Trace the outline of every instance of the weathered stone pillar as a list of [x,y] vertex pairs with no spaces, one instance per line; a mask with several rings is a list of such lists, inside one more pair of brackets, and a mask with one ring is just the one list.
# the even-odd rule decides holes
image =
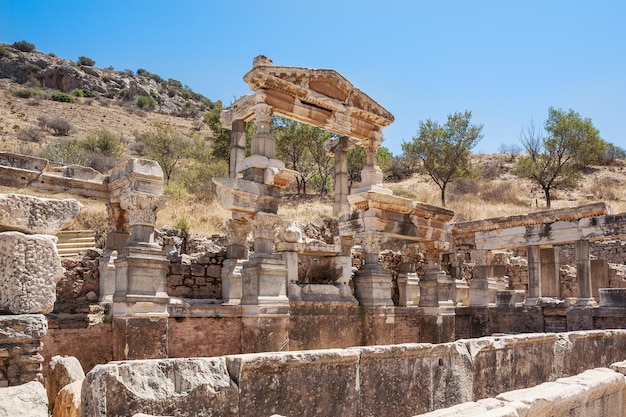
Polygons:
[[347,197],[349,195],[348,164],[347,152],[356,147],[346,135],[341,137],[328,140],[325,144],[325,149],[327,153],[334,156],[335,167],[334,168],[334,192],[333,215],[338,216],[350,213],[350,206]]
[[247,237],[250,232],[251,226],[251,222],[249,217],[243,214],[233,213],[232,218],[229,222],[228,231],[229,244],[227,246],[226,258],[223,262],[221,271],[222,287],[222,300],[224,304],[240,304],[242,293],[242,281],[241,270],[245,261],[248,257],[247,242]]
[[229,174],[230,178],[237,178],[237,163],[243,160],[246,156],[246,122],[243,120],[234,120],[232,123],[231,137],[230,154]]
[[119,207],[123,212],[121,217],[126,222],[129,233],[128,239],[115,260],[115,291],[113,295],[113,356],[115,360],[159,358],[167,357],[168,317],[167,307],[169,299],[166,290],[166,274],[169,264],[167,257],[160,246],[154,242],[154,230],[158,211],[165,206],[165,200],[162,195],[163,173],[159,165],[155,161],[132,159],[112,170],[110,176],[111,203],[119,203]]
[[277,351],[289,349],[289,301],[287,295],[287,269],[286,264],[279,255],[274,253],[274,240],[279,227],[282,223],[280,216],[271,213],[259,212],[252,223],[255,250],[241,270],[243,285],[243,292],[241,302],[243,309],[242,322],[243,326],[242,349],[246,352]]
[[272,112],[272,107],[269,105],[264,103],[264,95],[261,93],[257,93],[256,96],[257,103],[255,107],[255,115],[257,131],[251,142],[251,155],[260,155],[270,159],[275,158],[275,140],[270,131]]
[[450,298],[452,290],[453,280],[441,269],[442,247],[436,242],[432,242],[429,246],[427,251],[428,255],[428,268],[424,275],[420,280],[420,298],[419,307],[425,307],[450,306],[454,304]]
[[608,269],[608,261],[605,259],[596,259],[590,261],[591,273],[592,295],[597,302],[600,296],[599,289],[604,288],[609,288]]
[[542,295],[541,280],[542,265],[540,255],[540,248],[536,245],[527,246],[528,272],[528,292],[525,304],[528,305],[537,305],[539,302]]
[[578,298],[576,302],[576,306],[581,307],[589,307],[598,306],[592,295],[591,272],[590,257],[589,240],[579,240],[575,242],[576,256],[577,277],[578,289]]
[[134,193],[129,196],[122,196],[121,207],[129,213],[130,235],[128,243],[119,253],[115,261],[116,275],[116,286],[113,298],[113,325],[114,335],[113,354],[115,360],[130,359],[146,359],[167,357],[167,337],[168,315],[167,306],[169,299],[166,290],[166,275],[169,262],[166,255],[154,241],[154,226],[156,222],[156,212],[164,206],[165,202],[162,196]]
[[407,245],[404,252],[402,254],[402,261],[399,267],[397,279],[399,294],[399,306],[415,306],[419,305],[420,297],[420,281],[417,275],[415,261],[416,250],[414,245]]
[[473,271],[472,279],[469,285],[469,305],[473,307],[488,307],[489,303],[489,288],[488,276],[490,275],[489,270],[490,268],[487,264],[487,253],[482,251],[472,252],[472,258],[476,264]]
[[381,248],[381,244],[384,239],[384,234],[376,232],[365,232],[356,237],[360,242],[364,252],[365,259],[365,263],[355,275],[353,279],[355,287],[355,295],[362,306],[367,307],[389,306],[393,305],[391,294],[392,279],[390,273],[383,266],[378,263],[378,258]]
[[119,202],[109,202],[107,205],[107,213],[109,217],[109,224],[111,231],[107,234],[106,246],[100,259],[99,264],[99,280],[100,302],[109,303],[113,303],[113,295],[115,291],[115,281],[116,273],[114,263],[119,253],[127,242],[130,234],[128,215],[126,211],[121,208]]
[[543,297],[549,297],[560,298],[560,284],[559,280],[560,276],[559,253],[559,247],[551,247],[549,248],[540,248],[541,272],[541,293]]

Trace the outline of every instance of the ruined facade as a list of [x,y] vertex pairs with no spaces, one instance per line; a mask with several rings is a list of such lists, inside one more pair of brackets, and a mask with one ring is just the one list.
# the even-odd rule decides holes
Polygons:
[[[110,223],[107,245],[99,259],[97,302],[109,312],[104,322],[67,326],[60,316],[47,315],[53,308],[55,286],[62,272],[52,235],[81,207],[75,202],[45,201],[44,206],[68,215],[53,219],[33,217],[28,196],[0,196],[0,267],[0,304],[2,325],[13,342],[0,341],[0,385],[18,385],[42,379],[44,359],[60,354],[76,356],[87,371],[112,360],[138,360],[98,367],[87,377],[89,386],[108,372],[169,372],[199,373],[201,389],[223,393],[219,405],[198,405],[233,412],[235,406],[253,410],[261,407],[240,388],[259,375],[299,377],[294,363],[306,364],[332,383],[310,397],[311,403],[295,401],[301,386],[285,397],[281,407],[268,407],[267,413],[333,404],[348,415],[375,411],[376,415],[407,415],[409,409],[425,412],[580,373],[584,370],[558,356],[529,383],[511,384],[494,374],[496,363],[483,364],[484,375],[474,374],[477,355],[538,355],[574,345],[588,336],[524,336],[477,342],[454,342],[497,333],[537,333],[616,328],[626,328],[626,298],[621,288],[610,288],[607,259],[592,259],[590,248],[595,241],[624,238],[626,214],[612,214],[604,203],[471,222],[451,223],[453,211],[396,196],[384,186],[375,155],[381,143],[382,129],[393,121],[393,115],[335,71],[276,66],[266,57],[256,57],[252,70],[243,77],[254,93],[239,100],[222,115],[222,125],[232,130],[230,178],[214,178],[221,204],[232,212],[226,245],[204,250],[193,262],[169,259],[166,238],[154,239],[157,214],[164,205],[162,171],[154,161],[131,159],[103,176],[83,167],[52,167],[45,160],[0,152],[0,178],[6,185],[29,186],[42,191],[69,191],[106,202]],[[273,113],[326,129],[336,134],[325,146],[335,157],[334,212],[338,219],[338,235],[326,241],[307,239],[300,228],[278,214],[283,188],[297,176],[276,158],[270,127]],[[397,372],[419,372],[432,376],[419,405],[393,402],[415,388],[407,373],[405,389],[376,391],[388,375],[384,367],[398,360],[405,361]],[[604,366],[622,360],[624,332],[596,334],[608,353],[598,361],[585,357],[589,350],[573,349],[587,367]],[[361,186],[347,194],[347,151],[360,145],[368,155]],[[564,292],[560,256],[566,246],[576,267],[574,285]],[[248,157],[245,152],[245,123],[254,118],[258,128]],[[230,356],[245,353],[330,349],[322,353]],[[183,394],[179,404],[140,409],[171,413],[171,409],[191,407]],[[16,277],[39,289],[24,296],[15,292]],[[117,398],[95,398],[103,392],[96,390],[87,407],[101,400],[112,407]],[[326,396],[340,388],[346,394],[337,405]],[[373,397],[348,391],[356,383]],[[353,346],[417,344],[391,347],[349,348]],[[511,264],[512,254],[523,254],[523,262]],[[173,359],[205,356],[214,358],[203,360]],[[504,354],[501,344],[515,346]],[[272,392],[254,393],[268,399]],[[528,374],[519,370],[518,383]]]

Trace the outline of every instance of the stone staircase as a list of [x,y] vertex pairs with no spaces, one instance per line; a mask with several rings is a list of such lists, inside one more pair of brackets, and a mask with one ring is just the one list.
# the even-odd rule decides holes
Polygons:
[[61,231],[57,233],[58,240],[57,245],[57,249],[59,256],[64,257],[80,255],[86,253],[88,249],[92,249],[96,247],[95,234],[93,230],[74,230],[72,231]]

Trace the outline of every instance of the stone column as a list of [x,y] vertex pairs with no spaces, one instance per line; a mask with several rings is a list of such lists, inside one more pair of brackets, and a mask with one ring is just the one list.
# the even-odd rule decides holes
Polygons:
[[229,174],[230,178],[237,178],[237,163],[241,161],[245,158],[246,148],[246,122],[243,120],[234,120],[232,123],[231,137],[230,154]]
[[488,278],[490,275],[490,268],[488,265],[488,258],[491,255],[486,252],[482,251],[472,252],[471,257],[475,264],[472,279],[469,286],[469,305],[473,307],[488,307],[489,303],[489,283]]
[[527,247],[528,271],[528,292],[525,304],[528,305],[537,305],[539,302],[542,295],[541,280],[542,265],[540,255],[540,248],[536,245],[531,245]]
[[247,238],[251,228],[251,221],[249,217],[243,214],[233,213],[228,226],[228,241],[226,258],[223,262],[221,271],[222,287],[222,299],[224,304],[240,304],[242,293],[242,281],[241,270],[245,261],[248,257]]
[[272,112],[272,107],[269,105],[264,103],[264,98],[262,94],[257,93],[257,103],[255,107],[255,116],[257,129],[256,133],[251,142],[251,155],[260,155],[272,159],[275,157],[275,140],[270,131]]
[[420,307],[438,307],[441,305],[452,305],[450,298],[453,283],[451,278],[441,269],[442,247],[435,242],[431,242],[434,244],[428,245],[427,249],[428,257],[428,268],[424,275],[420,281]]
[[378,263],[378,258],[381,248],[381,244],[385,237],[383,233],[375,232],[365,232],[357,237],[363,249],[365,258],[365,263],[355,275],[353,279],[355,287],[355,295],[361,305],[365,307],[391,306],[393,303],[391,296],[391,292],[392,280],[390,272]]
[[244,264],[242,270],[243,292],[241,302],[243,309],[242,323],[243,327],[242,348],[244,352],[255,352],[288,350],[289,342],[289,302],[286,291],[287,273],[286,263],[282,260],[278,254],[273,253],[274,240],[278,229],[282,222],[280,216],[271,213],[259,212],[252,223],[255,252],[250,256],[250,260]]
[[169,263],[166,255],[154,241],[154,229],[157,211],[164,207],[165,201],[162,196],[137,192],[121,194],[120,207],[128,213],[130,229],[130,238],[115,260],[116,276],[115,292],[113,296],[113,355],[115,360],[161,358],[167,357],[168,312],[167,307],[169,299],[166,290],[166,274]]
[[348,180],[348,163],[347,152],[356,147],[346,136],[338,138],[333,138],[325,143],[326,152],[334,156],[335,167],[334,168],[334,192],[333,215],[338,217],[342,214],[349,214],[350,208],[347,198],[349,193]]
[[589,240],[579,240],[575,242],[576,256],[577,277],[578,289],[578,298],[576,302],[576,306],[581,307],[587,307],[598,306],[592,295],[591,272],[590,257]]
[[541,271],[541,296],[559,298],[560,296],[560,284],[559,280],[560,276],[559,253],[559,247],[552,247],[548,248],[544,248],[540,249]]
[[404,252],[402,253],[402,257],[398,272],[397,281],[399,293],[399,306],[416,306],[419,304],[420,296],[420,281],[417,275],[415,261],[416,249],[415,245],[407,245]]
[[109,303],[113,303],[113,295],[115,291],[115,277],[116,275],[114,262],[117,258],[118,254],[122,249],[128,240],[129,236],[129,226],[128,213],[120,207],[120,203],[109,202],[107,205],[107,211],[109,218],[109,225],[111,230],[108,234],[105,248],[99,262],[99,284],[100,302]]

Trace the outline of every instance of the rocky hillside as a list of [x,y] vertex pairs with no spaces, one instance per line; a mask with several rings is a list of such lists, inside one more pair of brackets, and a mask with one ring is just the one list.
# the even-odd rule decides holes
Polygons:
[[159,76],[139,68],[135,74],[132,70],[118,71],[111,68],[103,69],[93,66],[95,62],[86,57],[80,57],[78,62],[60,58],[52,54],[46,54],[35,50],[29,51],[29,47],[19,49],[10,45],[0,43],[0,79],[7,79],[18,84],[70,93],[76,90],[81,90],[80,94],[89,97],[99,97],[133,103],[140,97],[146,97],[144,106],[161,113],[189,117],[196,117],[213,106],[213,102],[207,98],[190,90],[179,81],[171,79],[165,80]]
[[[141,71],[137,74],[96,68],[35,51],[25,52],[8,45],[0,44],[0,150],[39,156],[51,144],[72,139],[81,140],[92,131],[105,128],[121,138],[125,149],[125,157],[139,156],[133,146],[135,133],[152,130],[155,123],[166,123],[185,137],[196,136],[210,140],[212,133],[207,124],[202,122],[202,114],[213,106],[211,101],[190,91],[174,80],[163,80],[156,75]],[[456,213],[454,221],[461,221],[518,214],[545,209],[544,197],[540,189],[529,181],[520,179],[511,174],[517,155],[486,154],[473,156],[473,163],[480,168],[481,177],[471,181],[460,181],[452,184],[447,192],[448,207]],[[576,190],[555,190],[552,203],[554,208],[577,205],[597,201],[607,201],[616,212],[626,212],[626,164],[619,160],[613,166],[593,167],[584,173]],[[222,233],[230,213],[222,211],[217,202],[198,201],[197,196],[171,192],[168,206],[160,215],[160,226],[173,224],[182,219],[189,223],[191,230],[204,234]],[[331,214],[333,200],[287,195],[280,213],[305,223]],[[434,205],[440,205],[440,192],[427,175],[416,174],[409,180],[385,183],[397,195]],[[72,126],[67,136],[57,136],[48,129],[41,128],[41,118],[58,118],[66,121]],[[62,102],[49,99],[53,92],[69,93],[75,102]],[[138,107],[138,97],[150,97],[156,102],[153,108]],[[23,97],[15,93],[27,89],[40,90],[43,94]],[[97,228],[85,222],[77,228]],[[83,91],[82,97],[71,93],[76,89]],[[9,192],[0,183],[0,192]],[[97,213],[106,211],[96,208]]]

